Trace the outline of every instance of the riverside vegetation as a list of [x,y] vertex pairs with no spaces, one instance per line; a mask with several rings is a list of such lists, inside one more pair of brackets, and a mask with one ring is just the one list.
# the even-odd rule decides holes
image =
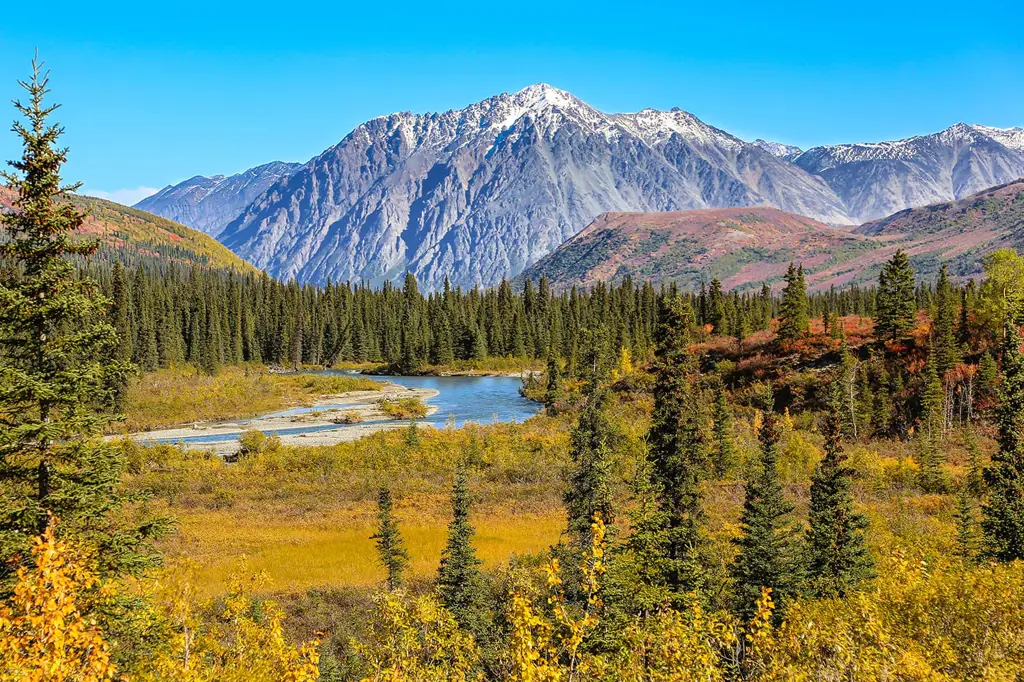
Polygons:
[[[1018,324],[1024,321],[1024,259],[1006,250],[987,257],[983,283],[916,282],[910,259],[898,252],[882,271],[877,288],[807,295],[800,266],[791,266],[784,292],[725,293],[717,282],[693,294],[630,283],[556,295],[541,287],[421,296],[409,279],[401,292],[337,286],[321,290],[198,268],[182,280],[136,269],[141,286],[122,287],[128,271],[88,261],[93,245],[72,239],[81,217],[60,186],[59,128],[47,125],[46,77],[36,68],[18,131],[26,152],[7,179],[20,198],[15,212],[5,215],[0,314],[0,680],[771,680],[1019,680],[1024,663],[1024,368]],[[413,369],[425,358],[450,359],[444,321],[470,344],[459,351],[545,362],[543,376],[527,375],[524,392],[545,404],[545,413],[523,423],[393,431],[329,447],[285,447],[273,438],[247,437],[236,464],[195,449],[102,440],[119,409],[138,424],[160,418],[140,387],[164,380],[214,396],[237,380],[243,393],[260,371],[237,362],[378,360]],[[296,376],[284,393],[323,390]],[[166,294],[178,302],[161,308],[151,302]]]

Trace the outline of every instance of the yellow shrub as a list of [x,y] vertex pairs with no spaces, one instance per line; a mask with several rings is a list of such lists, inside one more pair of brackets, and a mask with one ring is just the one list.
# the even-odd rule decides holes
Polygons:
[[1018,563],[994,566],[972,567],[953,562],[936,565],[898,553],[879,564],[879,577],[870,589],[843,600],[797,602],[788,610],[786,623],[753,646],[751,656],[760,680],[855,680],[862,681],[902,680],[1015,682],[1024,668],[1024,565]]
[[624,682],[718,682],[727,679],[722,661],[722,653],[735,643],[736,639],[732,622],[703,611],[696,603],[688,613],[666,610],[652,617],[635,621],[626,631],[622,648],[614,662],[615,679]]
[[100,586],[98,579],[84,567],[83,561],[65,542],[56,540],[52,524],[33,545],[34,569],[19,568],[12,601],[0,607],[0,679],[4,682],[96,682],[115,679],[115,668],[110,659],[110,650],[95,619],[87,615],[86,596]]
[[479,653],[472,636],[461,630],[452,615],[430,595],[408,600],[402,591],[379,593],[375,598],[375,610],[365,641],[353,641],[352,647],[369,671],[363,682],[433,682],[439,680],[462,682],[474,676],[470,672],[479,664]]
[[169,637],[136,678],[140,682],[308,682],[318,679],[318,640],[295,646],[286,640],[282,625],[283,611],[274,601],[255,601],[250,595],[265,583],[265,577],[258,575],[246,580],[237,575],[230,579],[228,594],[221,603],[197,607],[193,588],[189,580],[171,580],[159,590],[159,606],[170,627]]

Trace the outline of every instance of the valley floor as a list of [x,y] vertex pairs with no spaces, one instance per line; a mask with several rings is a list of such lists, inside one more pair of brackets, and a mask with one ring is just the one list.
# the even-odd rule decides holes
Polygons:
[[[383,399],[413,399],[424,401],[437,395],[438,391],[430,389],[414,389],[392,384],[384,384],[377,390],[354,391],[321,397],[305,407],[252,418],[243,421],[195,423],[191,425],[132,433],[127,437],[140,442],[188,442],[197,438],[209,439],[213,442],[200,442],[197,447],[211,450],[220,456],[231,455],[238,451],[237,437],[247,430],[256,429],[267,434],[277,434],[283,444],[290,446],[320,446],[352,441],[383,430],[405,427],[408,423],[392,421],[381,409],[378,403]],[[288,429],[322,429],[289,434]],[[437,408],[427,404],[427,415],[433,414]],[[341,423],[339,419],[347,419],[352,423]]]

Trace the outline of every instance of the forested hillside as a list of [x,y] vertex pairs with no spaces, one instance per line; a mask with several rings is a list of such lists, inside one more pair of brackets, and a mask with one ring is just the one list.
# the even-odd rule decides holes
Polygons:
[[[102,199],[73,195],[67,198],[75,207],[85,212],[87,216],[78,232],[86,238],[100,240],[101,245],[98,259],[111,263],[115,260],[127,265],[144,265],[160,271],[170,264],[186,265],[197,264],[209,267],[234,269],[240,272],[256,272],[255,268],[238,257],[211,237],[193,229],[158,216]],[[9,187],[0,186],[0,211],[11,211],[15,196]]]

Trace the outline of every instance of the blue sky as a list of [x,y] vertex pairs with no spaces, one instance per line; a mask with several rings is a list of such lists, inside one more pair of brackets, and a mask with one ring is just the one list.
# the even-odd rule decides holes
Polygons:
[[[53,71],[52,84],[71,154],[66,177],[127,202],[138,197],[139,188],[158,188],[198,174],[232,173],[274,159],[304,161],[332,145],[365,119],[399,110],[430,111],[461,107],[494,94],[545,81],[609,112],[678,106],[747,140],[759,137],[801,145],[892,139],[939,130],[960,120],[1004,127],[1024,125],[1024,12],[1018,0],[971,6],[964,2],[748,3],[461,2],[203,3],[184,1],[158,4],[48,3],[45,19],[33,3],[8,3],[0,27],[0,103],[19,95],[15,80],[25,76],[35,47]],[[14,136],[0,133],[0,156],[7,160],[21,153]]]

